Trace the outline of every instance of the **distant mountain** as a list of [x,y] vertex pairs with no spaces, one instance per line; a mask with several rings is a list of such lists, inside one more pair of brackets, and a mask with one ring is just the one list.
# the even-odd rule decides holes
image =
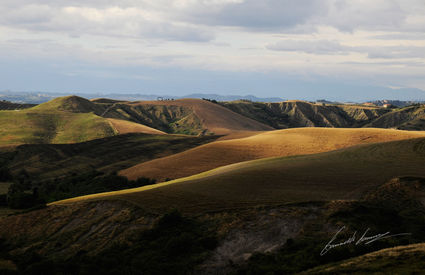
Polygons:
[[0,91],[0,100],[4,100],[9,101],[14,103],[27,104],[40,104],[61,96],[65,96],[67,94],[61,94],[57,93],[53,94],[49,94],[38,92],[22,92],[4,91]]
[[211,94],[191,94],[180,98],[204,98],[219,101],[229,101],[242,100],[246,100],[256,102],[280,102],[285,100],[283,99],[278,97],[260,98],[253,95],[247,95],[243,96],[237,95],[229,95],[223,96],[225,95]]
[[423,102],[413,101],[409,101],[391,100],[378,100],[376,101],[375,101],[370,102],[374,104],[377,106],[382,106],[386,104],[389,104],[398,107],[405,107],[411,105],[417,104],[420,103],[425,103],[422,101]]
[[[204,98],[212,100],[221,101],[247,100],[255,102],[279,102],[284,100],[277,97],[261,98],[251,95],[239,96],[241,95],[229,95],[207,94],[200,93],[181,96],[146,94],[113,93],[104,94],[98,93],[79,93],[73,92],[71,93],[88,99],[103,98],[107,98],[125,101],[148,101],[162,99],[172,99],[195,98],[201,99]],[[55,98],[65,96],[70,94],[57,93],[27,92],[0,91],[0,100],[5,100],[18,103],[23,103],[38,104],[46,102]]]
[[13,103],[9,101],[3,100],[1,100],[0,103],[0,110],[17,110],[24,109],[32,107],[36,106],[33,104],[25,104]]

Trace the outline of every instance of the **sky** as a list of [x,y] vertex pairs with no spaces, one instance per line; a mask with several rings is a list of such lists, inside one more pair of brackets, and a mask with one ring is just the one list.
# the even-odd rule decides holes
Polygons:
[[0,90],[60,92],[165,94],[179,96],[194,93],[238,94],[291,99],[369,100],[378,99],[425,100],[425,1],[419,0],[170,0],[0,0]]

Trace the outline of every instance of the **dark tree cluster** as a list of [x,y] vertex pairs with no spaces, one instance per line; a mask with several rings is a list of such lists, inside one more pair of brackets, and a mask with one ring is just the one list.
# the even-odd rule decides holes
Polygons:
[[[79,174],[73,173],[62,178],[56,178],[52,180],[34,183],[31,180],[27,172],[24,170],[19,173],[15,182],[10,186],[6,201],[8,206],[15,209],[22,209],[29,208],[45,204],[45,203],[68,198],[84,195],[139,187],[147,185],[155,184],[156,180],[143,177],[136,180],[128,180],[126,177],[120,176],[115,173],[107,174],[94,170],[90,172]],[[1,196],[0,201],[1,204]]]

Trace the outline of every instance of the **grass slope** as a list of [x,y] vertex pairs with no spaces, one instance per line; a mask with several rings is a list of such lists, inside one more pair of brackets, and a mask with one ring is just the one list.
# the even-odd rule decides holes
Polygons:
[[125,120],[115,119],[110,118],[106,120],[108,120],[116,130],[119,134],[136,133],[157,134],[165,134],[167,133],[161,131],[141,124],[130,122]]
[[80,142],[115,135],[115,132],[107,120],[90,113],[73,113],[61,111],[41,111],[32,108],[30,109],[15,111],[0,111],[0,145],[32,143],[69,143]]
[[374,144],[362,145],[320,154],[300,156],[273,158],[263,159],[235,164],[223,167],[193,176],[157,185],[108,193],[99,194],[57,202],[58,204],[82,201],[89,199],[122,199],[133,202],[145,208],[158,209],[176,208],[186,212],[214,211],[227,208],[324,200],[347,200],[359,198],[364,192],[382,184],[392,178],[405,175],[420,176],[425,176],[425,138],[414,139]]
[[269,157],[285,156],[289,156],[301,154],[312,154],[334,150],[361,144],[381,142],[419,137],[425,137],[425,132],[418,132],[402,131],[383,129],[346,129],[324,128],[298,128],[294,129],[279,130],[257,134],[243,138],[213,142],[178,154],[140,164],[122,171],[119,173],[131,179],[136,179],[142,175],[162,181],[167,178],[175,179],[192,175],[222,166],[245,161]]
[[314,268],[299,274],[373,274],[421,274],[425,269],[425,243],[418,243],[420,244],[415,244],[384,249],[364,255],[346,260],[338,263],[334,263]]

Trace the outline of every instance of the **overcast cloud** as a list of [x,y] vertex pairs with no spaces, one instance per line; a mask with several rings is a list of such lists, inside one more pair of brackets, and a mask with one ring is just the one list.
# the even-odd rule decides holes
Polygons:
[[[144,67],[143,75],[132,70],[132,74],[143,86],[147,80],[169,78],[155,70],[200,70],[205,72],[244,73],[278,74],[295,79],[302,84],[322,77],[337,83],[361,82],[371,86],[415,88],[425,90],[425,2],[421,0],[308,0],[301,1],[289,0],[88,0],[57,1],[53,0],[1,0],[0,5],[0,58],[4,64],[21,64],[22,60],[40,63],[50,69],[62,63],[60,72],[67,76],[90,75],[99,76],[98,69],[109,72],[99,74],[124,80],[129,77],[123,77],[122,68]],[[191,89],[190,79],[182,79],[176,89]],[[0,89],[20,87],[7,79],[1,79],[6,86]],[[44,89],[42,79],[34,89]],[[68,69],[62,64],[80,64]],[[88,88],[82,84],[81,91]],[[238,87],[236,81],[231,87]]]

